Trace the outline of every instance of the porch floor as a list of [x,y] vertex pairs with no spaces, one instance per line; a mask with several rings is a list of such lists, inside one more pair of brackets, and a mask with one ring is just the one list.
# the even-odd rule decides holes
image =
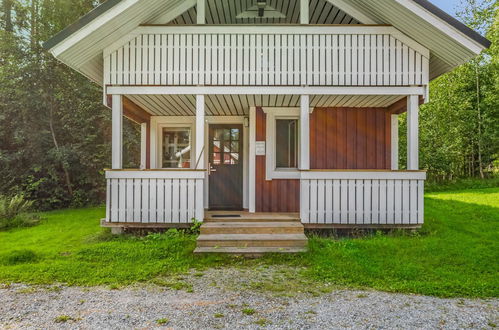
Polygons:
[[258,256],[267,253],[293,253],[302,252],[306,250],[308,240],[304,233],[304,228],[297,213],[251,213],[244,211],[210,211],[206,213],[205,220],[201,227],[201,233],[197,240],[197,247],[194,252],[197,253],[225,253],[249,256]]

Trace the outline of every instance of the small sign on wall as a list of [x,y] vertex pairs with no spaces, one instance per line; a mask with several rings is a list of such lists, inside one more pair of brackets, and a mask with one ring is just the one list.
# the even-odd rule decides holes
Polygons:
[[256,141],[255,144],[255,154],[258,156],[265,156],[266,152],[266,145],[265,141]]

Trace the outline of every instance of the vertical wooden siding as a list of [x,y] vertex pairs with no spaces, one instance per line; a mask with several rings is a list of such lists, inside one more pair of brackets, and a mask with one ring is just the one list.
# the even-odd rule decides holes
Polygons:
[[[256,156],[256,212],[299,212],[300,196],[300,184],[299,180],[275,180],[269,181],[265,180],[266,174],[265,170],[266,162],[265,156]],[[256,108],[256,141],[265,141],[266,137],[266,116],[261,108]]]
[[[312,169],[390,169],[391,160],[390,125],[390,117],[385,108],[316,108],[311,115],[310,122],[310,160]],[[279,180],[265,181],[265,156],[256,156],[256,212],[299,212],[299,197],[300,185],[299,180]],[[256,110],[256,141],[266,141],[266,116],[260,107]]]
[[310,119],[310,163],[311,169],[390,169],[391,163],[390,116],[384,108],[315,108]]

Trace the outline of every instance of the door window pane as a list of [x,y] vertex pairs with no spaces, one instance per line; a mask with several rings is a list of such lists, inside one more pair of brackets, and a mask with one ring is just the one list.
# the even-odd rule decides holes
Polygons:
[[163,140],[163,149],[162,168],[190,168],[191,158],[191,136],[189,128],[163,128],[162,136]]
[[297,168],[298,158],[298,120],[294,119],[276,119],[276,168]]
[[212,165],[235,165],[239,164],[240,156],[239,152],[241,151],[239,146],[240,140],[240,128],[215,128],[213,132],[212,151]]

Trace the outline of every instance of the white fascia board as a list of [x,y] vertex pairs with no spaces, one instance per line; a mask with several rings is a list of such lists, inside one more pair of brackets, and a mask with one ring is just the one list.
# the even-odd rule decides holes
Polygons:
[[410,0],[393,0],[409,10],[416,15],[420,17],[450,37],[454,40],[470,50],[477,55],[481,53],[485,48],[484,46],[473,40],[469,37],[441,19],[437,17],[433,14],[427,10]]
[[51,53],[56,57],[58,56],[81,40],[89,35],[94,32],[103,25],[132,6],[141,0],[124,0],[91,22],[51,49]]
[[[187,11],[195,5],[197,0],[184,0],[177,6],[168,11],[154,21],[166,21],[168,22],[181,15]],[[121,38],[117,40],[110,45],[104,49],[103,54],[104,57],[108,56],[111,53],[115,51],[136,37],[140,35],[140,28],[138,28],[133,31],[129,33]]]
[[152,94],[193,95],[199,94],[216,95],[401,95],[405,96],[410,95],[425,95],[426,90],[424,86],[401,87],[309,87],[280,87],[258,86],[107,86],[107,94],[154,95]]
[[330,3],[341,10],[357,20],[363,24],[377,24],[380,22],[377,22],[369,17],[346,2],[342,0],[328,0]]

